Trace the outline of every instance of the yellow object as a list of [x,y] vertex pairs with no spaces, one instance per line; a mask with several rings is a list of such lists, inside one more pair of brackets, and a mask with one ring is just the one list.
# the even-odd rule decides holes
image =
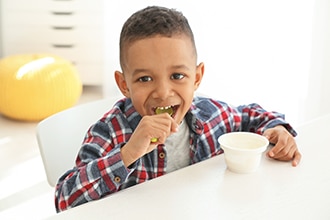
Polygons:
[[158,141],[158,138],[151,138],[151,142],[154,143]]
[[28,121],[36,121],[41,120],[57,112],[73,106],[78,100],[82,91],[82,83],[76,70],[70,62],[60,57],[46,54],[27,54],[23,55],[16,55],[7,57],[0,60],[0,113],[10,118]]

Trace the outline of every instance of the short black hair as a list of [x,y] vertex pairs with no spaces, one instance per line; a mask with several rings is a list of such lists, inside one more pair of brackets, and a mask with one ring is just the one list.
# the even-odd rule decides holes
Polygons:
[[180,12],[174,9],[171,9],[159,6],[150,6],[136,12],[130,16],[124,24],[120,36],[120,62],[122,66],[123,62],[123,52],[126,46],[138,40],[146,38],[153,37],[158,35],[167,37],[171,37],[175,35],[184,35],[191,39],[194,51],[197,55],[194,37],[193,33],[186,17]]

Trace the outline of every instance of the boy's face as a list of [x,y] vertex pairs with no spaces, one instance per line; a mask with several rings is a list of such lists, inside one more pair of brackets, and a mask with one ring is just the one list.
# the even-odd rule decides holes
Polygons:
[[133,104],[138,113],[143,116],[156,114],[155,110],[160,107],[171,107],[174,111],[173,117],[177,123],[181,122],[191,105],[194,93],[198,87],[203,76],[204,68],[203,62],[196,67],[196,56],[191,42],[187,36],[180,36],[169,38],[167,37],[157,36],[149,38],[138,40],[129,45],[124,52],[123,63],[123,74],[117,71],[115,74],[116,81],[121,91],[126,97],[131,98]]

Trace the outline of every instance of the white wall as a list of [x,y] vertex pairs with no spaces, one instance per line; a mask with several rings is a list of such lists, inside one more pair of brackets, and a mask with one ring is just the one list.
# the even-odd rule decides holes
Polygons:
[[[199,60],[205,63],[205,76],[198,92],[209,94],[213,94],[220,99],[235,105],[257,102],[268,110],[273,110],[285,113],[289,121],[295,125],[322,113],[313,108],[312,115],[306,104],[306,100],[314,100],[316,108],[321,108],[325,105],[315,97],[321,94],[329,94],[329,88],[324,84],[321,91],[316,90],[325,80],[325,76],[329,82],[329,76],[324,75],[324,71],[329,71],[329,66],[324,59],[329,58],[329,38],[324,36],[322,44],[317,38],[322,34],[323,26],[315,29],[315,20],[325,20],[326,14],[314,17],[315,12],[319,13],[326,4],[327,0],[252,0],[248,1],[242,0],[228,1],[224,0],[216,1],[209,0],[199,1],[181,1],[175,0],[159,1],[105,1],[106,14],[105,23],[107,30],[106,36],[107,48],[105,56],[108,63],[106,70],[105,92],[106,96],[119,93],[113,79],[113,72],[119,68],[118,48],[119,36],[122,24],[135,11],[149,5],[161,5],[177,9],[183,12],[188,19],[195,34]],[[322,50],[324,43],[328,45],[326,52]],[[319,64],[321,54],[324,58],[320,68]],[[322,102],[326,101],[325,96],[320,98]],[[317,68],[318,75],[313,75]],[[323,25],[329,25],[329,21]]]
[[317,0],[315,6],[314,10],[313,29],[313,45],[311,55],[311,64],[309,72],[307,95],[305,105],[305,117],[307,120],[322,115],[330,113],[330,0]]

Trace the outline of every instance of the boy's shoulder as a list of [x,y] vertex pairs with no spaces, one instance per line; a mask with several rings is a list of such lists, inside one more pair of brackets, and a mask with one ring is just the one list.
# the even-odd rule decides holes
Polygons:
[[195,96],[197,97],[194,97],[191,109],[191,112],[204,121],[206,121],[209,119],[214,117],[214,115],[221,114],[221,112],[226,111],[230,108],[228,104],[222,101],[207,97]]
[[131,99],[127,98],[123,97],[125,98],[118,99],[114,104],[110,110],[109,108],[109,110],[106,114],[107,117],[111,116],[122,115],[120,114],[125,115],[128,117],[130,117],[133,113],[133,115],[137,113],[131,101]]
[[195,108],[200,108],[202,109],[207,108],[205,109],[212,108],[220,108],[226,107],[230,106],[226,103],[222,101],[217,100],[213,98],[201,96],[195,96],[192,103]]
[[136,126],[141,117],[135,109],[131,101],[131,99],[127,98],[123,98],[118,100],[108,112],[106,112],[101,120],[102,121],[106,123],[121,123],[125,124],[127,123],[131,124],[132,127]]

